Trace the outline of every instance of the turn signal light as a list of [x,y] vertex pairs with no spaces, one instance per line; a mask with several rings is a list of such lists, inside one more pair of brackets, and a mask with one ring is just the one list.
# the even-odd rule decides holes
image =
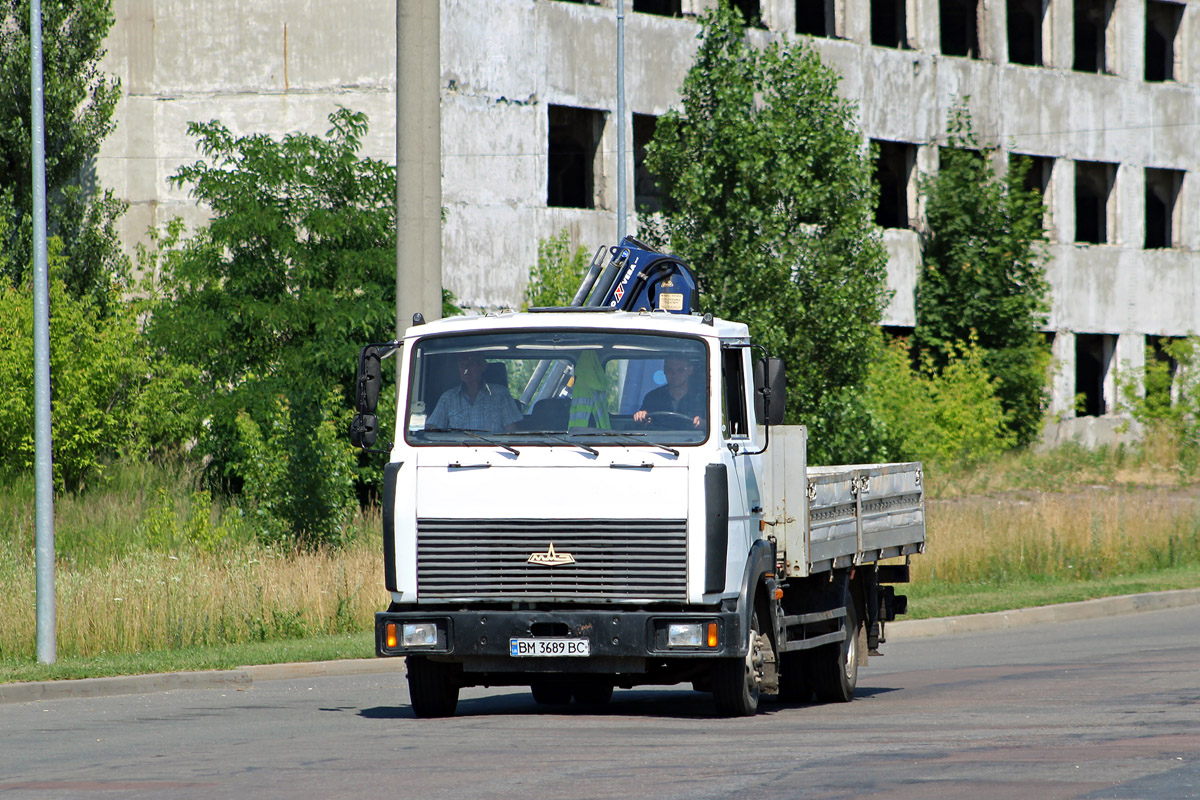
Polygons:
[[387,623],[385,627],[385,635],[386,647],[390,649],[397,647],[398,641],[397,623]]
[[717,623],[711,621],[707,626],[707,645],[711,648],[716,648],[718,645],[718,640]]

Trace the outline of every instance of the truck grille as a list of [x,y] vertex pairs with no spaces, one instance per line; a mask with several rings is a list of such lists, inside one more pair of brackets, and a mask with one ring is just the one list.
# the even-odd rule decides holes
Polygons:
[[[686,520],[591,519],[577,520],[511,519],[418,519],[417,540],[418,597],[422,599],[452,598],[509,599],[576,599],[581,600],[636,599],[682,600],[686,598]],[[574,563],[541,564],[528,562],[533,553],[548,553],[551,543],[560,562],[570,555]]]

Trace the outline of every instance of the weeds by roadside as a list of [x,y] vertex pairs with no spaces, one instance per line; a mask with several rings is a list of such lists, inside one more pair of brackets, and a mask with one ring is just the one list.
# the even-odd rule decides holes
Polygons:
[[[304,640],[343,634],[360,637],[370,630],[374,612],[385,607],[377,508],[358,515],[342,532],[343,546],[312,551],[285,549],[260,542],[242,509],[215,501],[184,468],[139,465],[112,468],[104,488],[56,498],[59,657],[65,660],[88,658],[118,662],[139,653],[190,652],[197,648]],[[988,610],[1133,591],[1200,585],[1200,489],[1173,460],[1170,440],[1151,437],[1140,448],[1060,448],[1049,453],[1007,454],[972,469],[927,469],[929,551],[913,559],[913,583],[907,587],[917,616]],[[35,659],[33,482],[21,480],[0,489],[0,630],[0,674]]]

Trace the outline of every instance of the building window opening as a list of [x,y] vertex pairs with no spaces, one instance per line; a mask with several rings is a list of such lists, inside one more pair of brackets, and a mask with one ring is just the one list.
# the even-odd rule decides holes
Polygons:
[[1175,247],[1178,240],[1179,220],[1178,221],[1179,198],[1183,175],[1183,171],[1164,169],[1149,169],[1145,169],[1145,233],[1144,248],[1150,249]]
[[905,9],[905,0],[871,0],[870,12],[871,16],[871,43],[877,46],[897,48],[905,47],[907,40]]
[[1184,4],[1148,0],[1146,7],[1145,80],[1151,82],[1178,80],[1176,66],[1177,57],[1176,44],[1184,9]]
[[1029,162],[1027,170],[1024,177],[1023,188],[1027,191],[1037,192],[1043,202],[1043,223],[1048,222],[1051,206],[1050,195],[1052,184],[1054,161],[1052,157],[1025,155],[1014,155],[1015,158],[1023,159]]
[[875,165],[875,179],[879,187],[879,196],[876,211],[876,223],[885,228],[908,228],[911,220],[909,198],[916,155],[916,147],[910,144],[872,139],[872,144],[877,150]]
[[644,13],[648,14],[672,17],[678,17],[682,15],[682,9],[681,0],[633,0],[633,11],[639,13]]
[[1109,243],[1110,212],[1116,169],[1116,165],[1099,162],[1081,162],[1076,162],[1075,189],[1075,200],[1076,222],[1075,241],[1081,243],[1100,244]]
[[1076,0],[1074,7],[1074,35],[1075,41],[1073,70],[1082,72],[1103,73],[1111,71],[1111,65],[1107,64],[1106,49],[1108,29],[1111,21],[1113,8],[1111,0]]
[[596,208],[596,193],[595,168],[604,121],[604,112],[580,108],[550,105],[548,109],[549,121],[548,146],[548,184],[547,205],[553,207]]
[[1102,416],[1107,412],[1108,406],[1105,389],[1115,349],[1115,336],[1107,334],[1075,334],[1076,368],[1075,372],[1076,416]]
[[835,36],[833,0],[796,0],[795,8],[796,28],[796,33],[800,34],[823,37],[831,37]]
[[1044,66],[1042,31],[1047,7],[1044,0],[1007,0],[1007,33],[1009,61],[1013,63],[1034,66]]
[[761,6],[759,0],[732,0],[731,5],[740,12],[745,23],[749,27],[765,28],[762,18]]
[[943,55],[979,58],[978,20],[978,8],[976,0],[940,0],[940,23],[941,51]]
[[1181,340],[1164,336],[1146,336],[1146,362],[1144,387],[1147,404],[1152,409],[1168,409],[1174,404],[1176,380],[1179,371],[1179,362],[1172,354],[1172,345]]
[[663,193],[654,174],[650,172],[646,165],[647,146],[652,141],[656,128],[657,116],[633,113],[634,187],[634,204],[639,213],[650,214],[660,211],[663,204]]

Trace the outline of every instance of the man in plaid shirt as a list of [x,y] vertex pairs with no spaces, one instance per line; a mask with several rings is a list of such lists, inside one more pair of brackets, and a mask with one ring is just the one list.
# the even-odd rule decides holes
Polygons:
[[483,381],[483,373],[487,363],[479,353],[462,353],[458,359],[458,370],[462,385],[444,392],[426,423],[426,429],[451,429],[493,432],[509,430],[522,416],[507,388],[496,384],[488,384]]

